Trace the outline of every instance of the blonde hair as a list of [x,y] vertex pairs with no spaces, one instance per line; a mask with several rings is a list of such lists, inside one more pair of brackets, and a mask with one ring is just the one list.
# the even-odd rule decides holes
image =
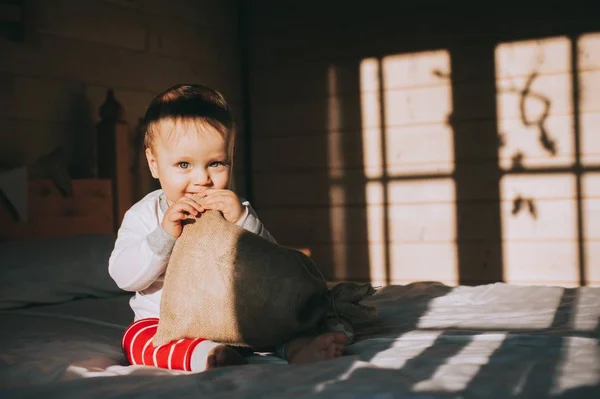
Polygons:
[[200,128],[207,125],[213,128],[229,143],[230,153],[232,153],[235,139],[235,131],[233,118],[231,110],[223,95],[217,91],[202,85],[192,84],[179,84],[169,88],[155,97],[147,108],[143,121],[144,127],[144,149],[152,149],[154,138],[159,131],[160,122],[168,120],[177,123],[193,122]]

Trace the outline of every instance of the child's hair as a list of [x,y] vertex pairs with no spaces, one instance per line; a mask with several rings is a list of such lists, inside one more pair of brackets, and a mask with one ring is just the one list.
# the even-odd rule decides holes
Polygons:
[[153,142],[159,122],[165,120],[170,120],[176,122],[186,121],[207,123],[219,132],[225,139],[229,140],[233,149],[234,133],[234,124],[231,109],[222,94],[208,87],[196,84],[179,84],[169,88],[155,97],[147,108],[143,121],[144,131],[144,149],[152,148]]

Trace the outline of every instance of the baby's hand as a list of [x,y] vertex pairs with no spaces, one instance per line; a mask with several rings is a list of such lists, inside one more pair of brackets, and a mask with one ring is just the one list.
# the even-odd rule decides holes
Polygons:
[[203,193],[204,197],[200,199],[200,205],[205,209],[218,210],[222,212],[225,219],[233,223],[237,223],[244,214],[244,208],[238,196],[230,190],[218,189],[208,189]]
[[182,232],[183,228],[182,222],[190,217],[190,215],[197,216],[206,210],[190,197],[184,196],[169,207],[165,213],[163,220],[161,224],[164,230],[169,234],[175,238],[179,238]]

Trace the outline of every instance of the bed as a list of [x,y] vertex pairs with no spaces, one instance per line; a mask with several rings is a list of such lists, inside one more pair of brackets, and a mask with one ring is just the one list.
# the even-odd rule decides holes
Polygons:
[[128,366],[119,347],[121,334],[132,316],[127,304],[130,295],[116,294],[102,298],[90,298],[66,301],[62,303],[2,311],[0,317],[3,332],[0,344],[0,398],[55,397],[67,398],[92,397],[324,397],[331,398],[400,397],[567,398],[599,398],[600,354],[598,324],[600,294],[597,288],[564,289],[557,287],[523,287],[501,284],[473,287],[450,287],[435,283],[416,283],[410,285],[385,287],[368,301],[381,309],[379,322],[361,327],[358,342],[348,347],[345,357],[310,365],[287,365],[267,354],[255,355],[248,366],[225,368],[198,374],[168,371],[142,366]]
[[121,336],[133,316],[128,304],[131,295],[118,289],[107,274],[107,261],[114,242],[114,229],[129,200],[119,189],[126,186],[118,173],[111,178],[73,181],[74,196],[65,199],[46,181],[31,182],[29,199],[32,210],[42,202],[52,203],[57,212],[43,222],[32,214],[28,223],[9,227],[5,222],[0,229],[0,398],[108,398],[112,397],[309,398],[396,398],[500,398],[515,397],[538,398],[600,398],[600,288],[587,287],[573,288],[497,284],[451,287],[435,282],[421,282],[400,286],[383,287],[366,301],[380,310],[378,320],[358,326],[356,343],[347,347],[346,355],[338,359],[307,365],[289,365],[267,353],[258,353],[250,358],[248,366],[224,368],[196,374],[128,365],[120,348]]

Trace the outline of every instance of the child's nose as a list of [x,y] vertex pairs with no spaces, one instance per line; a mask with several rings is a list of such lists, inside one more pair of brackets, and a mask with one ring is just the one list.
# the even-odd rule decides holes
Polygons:
[[194,186],[195,185],[204,186],[209,185],[211,181],[210,178],[209,174],[204,170],[199,170],[195,173],[193,181]]

